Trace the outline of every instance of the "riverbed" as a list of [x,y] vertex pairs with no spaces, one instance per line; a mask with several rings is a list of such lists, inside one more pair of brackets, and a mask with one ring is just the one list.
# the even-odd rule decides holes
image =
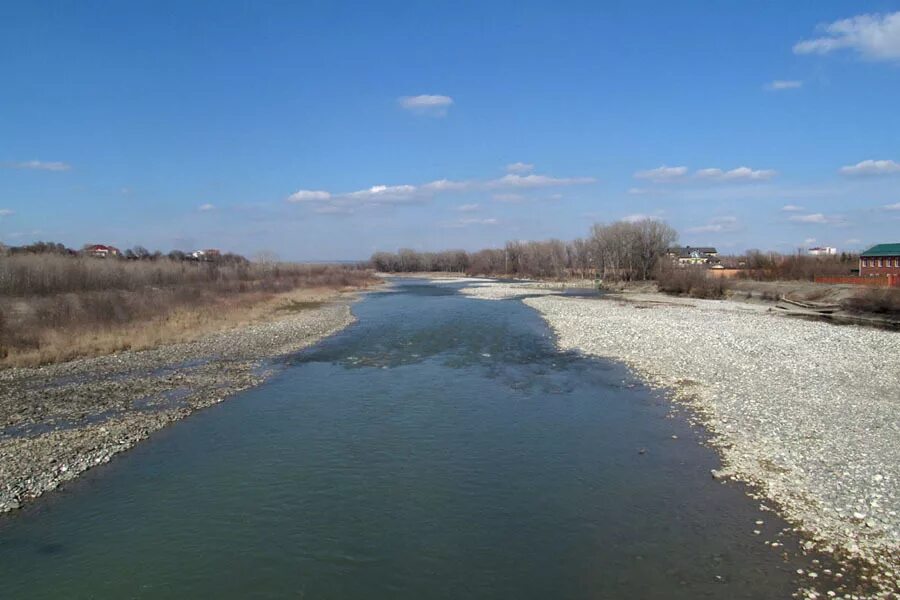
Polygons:
[[797,572],[825,568],[824,557],[802,554],[784,522],[752,501],[738,484],[723,484],[709,477],[720,461],[705,439],[660,391],[649,388],[622,364],[557,349],[553,334],[537,313],[519,302],[484,302],[459,295],[459,285],[399,279],[391,288],[369,294],[352,308],[357,322],[323,342],[279,361],[270,380],[153,434],[149,440],[28,507],[0,519],[0,597],[184,598],[788,598],[805,580]]

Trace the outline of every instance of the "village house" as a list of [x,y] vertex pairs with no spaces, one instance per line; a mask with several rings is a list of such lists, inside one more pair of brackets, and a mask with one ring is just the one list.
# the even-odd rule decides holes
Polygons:
[[84,253],[90,256],[98,258],[118,257],[122,254],[117,247],[100,244],[94,244],[92,245],[88,245],[84,247]]
[[202,261],[214,261],[220,258],[221,254],[220,250],[216,249],[206,249],[204,250],[199,250],[192,252],[190,256],[195,260]]
[[862,253],[859,260],[859,268],[860,276],[864,277],[887,276],[900,276],[900,243],[891,243],[887,244],[879,244]]
[[707,265],[718,262],[718,253],[715,247],[694,247],[686,246],[671,248],[666,255],[680,266],[701,265]]

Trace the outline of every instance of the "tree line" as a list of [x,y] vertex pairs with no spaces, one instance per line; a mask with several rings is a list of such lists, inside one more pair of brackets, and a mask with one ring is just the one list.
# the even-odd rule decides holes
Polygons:
[[410,272],[443,271],[463,273],[471,275],[524,277],[533,278],[600,277],[606,280],[644,280],[652,278],[660,260],[677,240],[677,232],[666,223],[653,219],[644,219],[639,221],[592,225],[587,237],[566,242],[556,239],[540,241],[509,241],[501,248],[489,248],[470,253],[462,250],[438,252],[420,252],[410,249],[402,249],[397,252],[376,252],[369,260],[374,269],[385,272]]
[[[61,243],[45,241],[40,241],[20,246],[6,246],[0,242],[0,256],[45,255],[70,256],[84,256],[90,254],[88,244],[80,250],[70,248]],[[178,262],[183,261],[199,261],[192,253],[176,249],[164,254],[161,250],[151,251],[142,246],[138,245],[124,250],[121,254],[109,256],[112,259],[149,261],[169,260]],[[246,264],[250,262],[246,257],[233,253],[203,255],[202,262],[213,262],[225,264]]]

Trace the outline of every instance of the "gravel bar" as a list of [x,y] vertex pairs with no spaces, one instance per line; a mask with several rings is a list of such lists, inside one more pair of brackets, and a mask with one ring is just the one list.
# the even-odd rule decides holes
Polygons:
[[354,321],[347,298],[322,306],[188,342],[146,350],[78,360],[37,368],[0,370],[0,513],[14,510],[90,468],[109,461],[113,455],[130,448],[160,428],[263,381],[271,373],[267,359],[300,350],[340,330]]
[[841,326],[777,316],[725,301],[693,300],[669,304],[661,294],[658,302],[630,302],[619,299],[587,299],[556,297],[525,298],[524,303],[538,310],[556,333],[560,348],[623,361],[653,384],[670,389],[676,399],[689,405],[712,435],[712,444],[721,452],[723,468],[712,473],[715,478],[732,478],[749,483],[754,495],[776,509],[809,540],[805,543],[831,553],[844,563],[864,566],[878,597],[896,597],[900,586],[900,339],[900,333],[855,326]]

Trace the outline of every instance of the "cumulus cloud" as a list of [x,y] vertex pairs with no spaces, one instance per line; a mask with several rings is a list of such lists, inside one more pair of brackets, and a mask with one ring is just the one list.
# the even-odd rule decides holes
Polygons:
[[722,216],[710,219],[706,224],[689,228],[687,230],[688,233],[720,233],[736,231],[740,229],[740,222],[735,216]]
[[694,174],[697,178],[715,181],[754,181],[772,179],[777,173],[773,170],[755,170],[745,166],[741,166],[727,171],[717,168],[710,168],[700,169]]
[[[900,211],[900,202],[883,206],[884,211],[885,210],[892,211]],[[0,214],[2,214],[2,211],[0,211]]]
[[507,165],[506,168],[507,172],[517,174],[526,174],[532,172],[534,169],[534,165],[532,164],[521,162],[517,162]]
[[794,89],[798,89],[803,86],[803,82],[799,80],[774,80],[764,85],[764,88],[769,91],[780,91]]
[[805,209],[801,206],[790,204],[788,204],[783,206],[781,210],[785,212],[797,212],[802,211]]
[[825,35],[796,43],[793,49],[796,54],[827,54],[836,50],[848,49],[856,52],[865,58],[871,60],[900,61],[900,11],[889,14],[864,14],[822,25],[817,28]]
[[688,172],[688,168],[685,166],[669,167],[664,165],[654,169],[639,171],[633,174],[636,179],[642,179],[659,182],[671,181],[683,178]]
[[345,195],[347,198],[360,200],[368,202],[375,202],[394,203],[411,201],[416,199],[418,188],[413,185],[383,185],[376,185],[367,189],[351,192]]
[[533,188],[587,184],[595,182],[595,178],[589,177],[563,178],[557,178],[543,175],[531,174],[527,175],[509,174],[500,178],[487,182],[487,187],[492,188]]
[[839,171],[841,174],[854,176],[859,175],[878,175],[900,173],[900,164],[892,160],[864,160],[854,165],[842,166]]
[[402,108],[415,114],[435,116],[445,116],[449,108],[454,102],[451,97],[443,95],[419,95],[415,96],[405,96],[398,99],[399,104]]
[[204,203],[199,206],[197,210],[201,212],[207,212],[211,211],[215,209],[215,205],[211,203]]
[[296,203],[326,201],[331,198],[331,194],[327,191],[315,190],[305,190],[301,189],[287,197],[288,202]]
[[405,184],[397,185],[376,185],[365,189],[341,193],[318,190],[301,189],[285,198],[287,202],[311,204],[315,207],[326,205],[345,207],[372,206],[388,204],[401,204],[427,202],[437,194],[452,192],[462,193],[483,192],[494,192],[494,199],[502,201],[516,201],[525,199],[516,192],[540,188],[566,186],[592,183],[596,179],[589,177],[577,177],[563,178],[534,174],[521,175],[511,173],[497,179],[460,181],[444,179],[436,180],[420,185]]
[[829,220],[823,213],[813,213],[811,214],[789,216],[788,220],[796,223],[811,224],[824,224],[829,222]]
[[495,218],[463,218],[456,221],[459,225],[493,225],[498,223],[498,220]]
[[71,169],[71,165],[63,162],[53,161],[47,161],[32,160],[28,161],[7,163],[3,165],[9,168],[37,170],[54,171],[67,171]]

